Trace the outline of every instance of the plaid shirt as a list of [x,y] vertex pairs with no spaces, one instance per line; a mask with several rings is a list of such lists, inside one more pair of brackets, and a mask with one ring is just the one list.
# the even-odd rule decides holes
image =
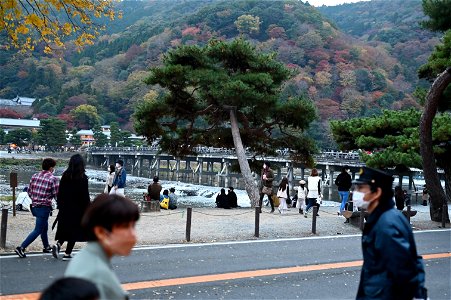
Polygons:
[[58,178],[54,176],[52,172],[43,170],[39,173],[34,174],[31,179],[28,190],[28,194],[32,200],[32,206],[34,207],[39,205],[46,206],[51,206],[53,198],[56,198],[58,191],[59,186],[59,182]]

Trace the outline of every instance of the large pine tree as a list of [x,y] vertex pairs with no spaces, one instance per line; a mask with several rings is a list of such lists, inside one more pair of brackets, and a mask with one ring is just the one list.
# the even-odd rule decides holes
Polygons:
[[315,148],[313,142],[304,135],[304,131],[316,115],[314,105],[306,99],[294,97],[284,102],[280,102],[279,95],[281,86],[291,73],[284,65],[274,59],[274,55],[260,53],[249,43],[241,39],[230,42],[212,40],[205,47],[193,46],[182,46],[170,51],[165,55],[162,67],[153,68],[146,83],[163,87],[168,91],[159,97],[140,103],[135,114],[135,130],[146,137],[150,143],[158,140],[162,150],[180,156],[196,152],[195,147],[200,145],[226,147],[235,149],[245,186],[253,206],[258,203],[259,193],[249,166],[246,150],[259,155],[273,155],[277,149],[287,147],[294,149],[293,159],[312,165],[313,160],[311,155]]

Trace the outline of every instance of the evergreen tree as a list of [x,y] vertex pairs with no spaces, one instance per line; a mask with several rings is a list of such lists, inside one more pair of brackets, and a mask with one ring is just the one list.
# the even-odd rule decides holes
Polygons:
[[315,109],[312,103],[302,98],[290,98],[284,102],[280,101],[280,89],[282,84],[289,76],[289,72],[282,63],[276,61],[273,54],[260,54],[248,42],[238,39],[231,42],[211,41],[204,47],[194,46],[182,46],[168,52],[164,58],[162,67],[153,68],[151,74],[147,80],[147,84],[158,84],[167,89],[168,93],[159,98],[141,102],[135,113],[135,128],[138,134],[145,135],[150,143],[158,140],[161,149],[179,157],[194,152],[194,147],[200,145],[235,148],[246,190],[253,206],[258,203],[259,193],[250,169],[244,146],[254,153],[263,155],[274,154],[276,149],[288,147],[294,150],[293,159],[312,165],[313,161],[311,154],[314,149],[313,142],[302,133],[316,117]]
[[[344,121],[331,121],[331,129],[334,137],[341,150],[355,150],[359,149],[373,152],[369,156],[363,150],[361,153],[362,158],[368,166],[382,169],[393,168],[401,170],[411,167],[422,168],[423,164],[422,158],[420,152],[420,140],[419,129],[421,112],[413,109],[405,111],[393,111],[385,110],[382,115],[368,118],[357,118]],[[447,113],[443,113],[438,115],[434,120],[432,133],[434,154],[437,166],[444,169],[445,175],[445,184],[447,188],[447,195],[451,195],[451,163],[448,158],[451,156],[451,146],[449,142],[451,139],[451,116]],[[441,221],[441,215],[435,209],[431,209],[431,220],[437,221]],[[442,203],[441,200],[431,199],[431,207],[440,207]]]
[[95,142],[95,146],[98,147],[103,147],[107,145],[108,144],[108,140],[107,136],[103,133],[101,128],[100,125],[95,125],[97,126],[94,126],[93,130]]
[[81,146],[82,144],[82,143],[81,139],[79,135],[77,135],[77,131],[74,127],[74,129],[72,129],[69,141],[69,143],[73,146],[77,148]]
[[4,130],[2,129],[4,128],[0,128],[0,145],[3,145],[4,143],[5,136],[6,134]]
[[32,135],[31,131],[27,129],[19,128],[21,129],[12,130],[7,133],[4,139],[6,143],[15,144],[20,147],[27,146],[28,146],[31,141]]
[[41,120],[40,123],[41,128],[38,135],[38,138],[41,145],[44,145],[53,151],[58,147],[65,145],[67,143],[65,129],[66,131],[66,124],[64,121],[54,118],[48,118],[50,119]]
[[112,122],[110,125],[110,145],[114,147],[120,146],[121,140],[122,142],[122,137],[121,132],[119,128],[119,124],[116,122]]

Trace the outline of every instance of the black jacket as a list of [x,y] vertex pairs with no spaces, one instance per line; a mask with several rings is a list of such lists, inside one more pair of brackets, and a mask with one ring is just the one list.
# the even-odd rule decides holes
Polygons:
[[338,187],[338,191],[349,191],[352,185],[352,180],[350,175],[346,172],[341,172],[337,177],[335,181],[335,183]]
[[425,275],[422,257],[418,256],[413,234],[410,226],[406,219],[400,212],[393,208],[393,203],[390,201],[383,206],[379,205],[370,215],[364,229],[362,237],[362,248],[364,261],[363,263],[357,299],[405,299],[411,300],[414,296],[419,297],[424,296],[424,291]]
[[58,224],[55,239],[65,241],[86,241],[85,235],[81,227],[81,220],[84,213],[90,204],[90,199],[88,187],[88,179],[85,175],[82,179],[72,179],[63,176],[60,182],[57,198],[58,216],[57,215]]

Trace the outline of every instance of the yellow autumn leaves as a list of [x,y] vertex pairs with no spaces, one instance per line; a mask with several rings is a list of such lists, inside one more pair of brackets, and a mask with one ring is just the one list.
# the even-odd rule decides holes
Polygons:
[[5,48],[15,47],[22,51],[33,50],[36,45],[40,43],[44,44],[44,51],[48,53],[65,48],[65,43],[70,35],[75,37],[74,43],[79,50],[86,45],[91,45],[104,27],[94,22],[93,18],[99,18],[106,17],[113,21],[116,17],[121,17],[121,14],[114,11],[114,3],[119,0],[0,0],[0,31],[6,33],[7,39]]

